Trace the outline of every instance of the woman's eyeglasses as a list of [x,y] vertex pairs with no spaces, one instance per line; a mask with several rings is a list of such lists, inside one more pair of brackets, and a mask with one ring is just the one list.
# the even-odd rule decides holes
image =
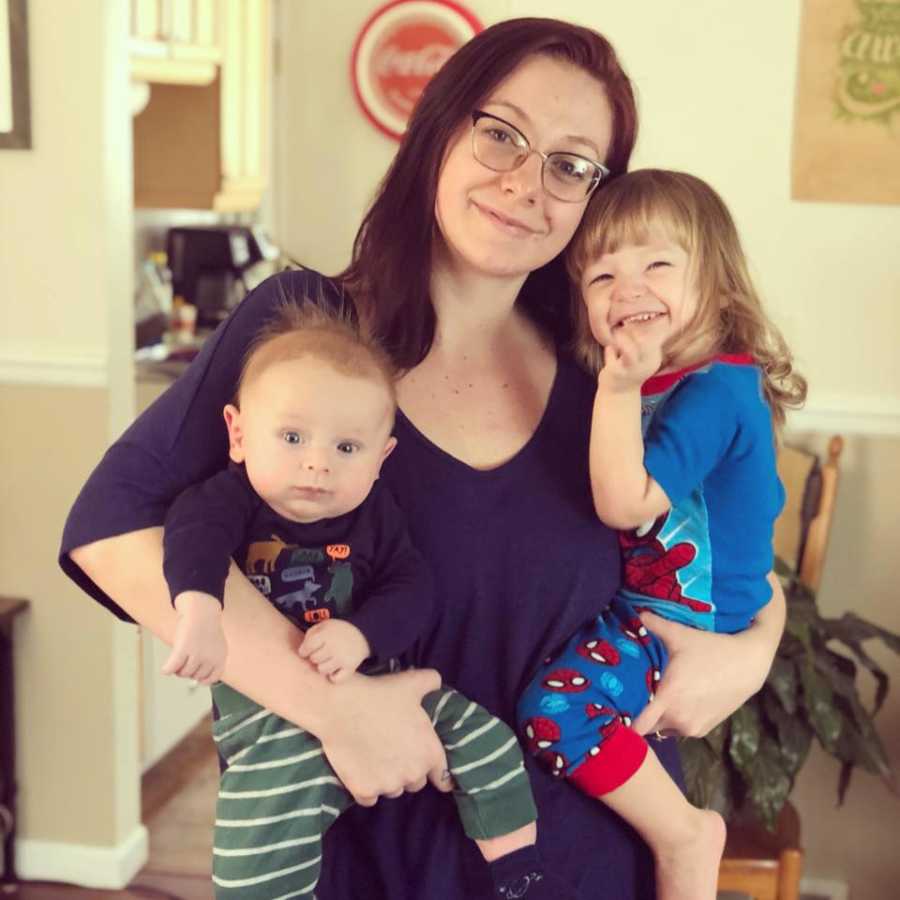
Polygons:
[[550,196],[565,202],[582,202],[588,197],[604,177],[610,174],[605,166],[586,157],[571,152],[552,152],[547,154],[532,148],[527,138],[514,126],[502,119],[477,109],[472,114],[472,150],[475,160],[493,171],[504,172],[511,171],[521,166],[533,152],[542,159],[541,177],[543,188]]

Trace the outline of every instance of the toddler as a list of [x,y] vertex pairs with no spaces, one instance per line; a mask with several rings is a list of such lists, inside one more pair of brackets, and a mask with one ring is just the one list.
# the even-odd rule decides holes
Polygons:
[[646,169],[624,175],[596,193],[569,254],[569,269],[580,295],[578,313],[586,339],[580,354],[599,371],[590,442],[591,487],[597,515],[608,525],[620,529],[624,585],[607,609],[575,633],[558,655],[544,663],[519,701],[519,726],[530,751],[588,795],[599,798],[639,831],[654,852],[659,900],[714,900],[726,826],[717,813],[692,807],[630,724],[652,698],[666,663],[665,646],[642,625],[639,615],[644,609],[693,627],[731,633],[745,629],[771,597],[772,529],[785,495],[776,474],[773,426],[783,423],[785,407],[803,402],[806,382],[792,371],[789,349],[764,312],[750,278],[734,224],[720,197],[701,180],[682,173]]

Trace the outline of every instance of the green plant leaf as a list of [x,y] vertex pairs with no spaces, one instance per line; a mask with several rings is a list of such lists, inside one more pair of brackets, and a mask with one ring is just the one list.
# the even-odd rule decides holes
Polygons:
[[811,724],[824,748],[830,752],[841,732],[842,718],[834,706],[834,695],[828,681],[818,674],[813,664],[808,662],[801,667],[800,673],[803,690],[804,705]]
[[[798,772],[807,759],[813,737],[841,764],[837,785],[838,800],[842,802],[856,766],[883,777],[890,788],[897,790],[890,762],[871,718],[882,704],[889,688],[888,678],[862,645],[874,638],[900,654],[900,636],[848,612],[837,620],[821,616],[815,596],[780,559],[775,561],[775,570],[782,582],[788,603],[786,626],[771,671],[761,691],[703,740],[686,740],[680,743],[690,798],[699,805],[720,810],[730,822],[735,814],[747,814],[773,827]],[[859,696],[858,676],[862,666],[872,673],[876,681],[875,705],[870,714]]]
[[868,654],[862,646],[862,641],[875,638],[881,639],[891,649],[900,654],[900,636],[860,618],[852,613],[845,613],[842,618],[824,620],[829,639],[838,640],[845,644],[876,679],[877,686],[872,715],[877,714],[885,699],[888,689],[888,678],[884,671]]
[[892,632],[866,620],[851,612],[847,612],[839,619],[826,619],[830,631],[839,627],[842,641],[848,638],[858,641],[873,639],[880,639],[893,651],[900,654],[900,634]]
[[765,692],[762,698],[762,702],[766,718],[775,731],[787,774],[793,779],[799,771],[808,756],[813,737],[813,730],[803,717],[789,714],[771,692]]
[[747,783],[746,804],[756,816],[770,831],[774,830],[780,812],[793,786],[793,778],[784,770],[781,752],[776,740],[767,737],[760,743],[758,751],[745,773]]
[[725,742],[730,732],[731,722],[731,716],[706,735],[705,734],[704,740],[717,755],[721,756],[725,749]]
[[871,773],[890,780],[891,770],[890,763],[880,738],[869,715],[857,698],[836,697],[836,706],[845,716],[845,726],[839,739],[835,742],[833,754],[845,764],[852,766],[860,766]]
[[688,738],[679,741],[679,749],[686,786],[686,794],[691,803],[702,808],[716,809],[726,820],[732,816],[735,793],[730,772],[720,751],[712,748],[705,738],[701,739]]
[[730,734],[728,742],[729,754],[738,770],[743,771],[749,768],[759,748],[760,740],[760,721],[759,712],[755,704],[746,703],[735,712],[730,718]]
[[812,643],[811,627],[809,619],[804,617],[801,611],[795,609],[792,602],[789,616],[786,623],[785,630],[786,637],[794,639],[800,646],[792,652],[797,653],[801,653],[812,654]]
[[796,713],[799,703],[798,678],[796,664],[790,659],[778,655],[775,659],[766,682],[766,685],[779,700],[784,710],[792,716]]
[[687,796],[691,803],[697,806],[704,807],[709,782],[708,771],[710,766],[715,764],[717,757],[705,743],[703,739],[694,739],[690,738],[679,741],[679,752]]
[[827,679],[833,691],[846,698],[851,698],[858,701],[858,693],[856,681],[857,668],[854,662],[846,657],[827,649],[817,654],[813,661],[814,666],[821,675]]

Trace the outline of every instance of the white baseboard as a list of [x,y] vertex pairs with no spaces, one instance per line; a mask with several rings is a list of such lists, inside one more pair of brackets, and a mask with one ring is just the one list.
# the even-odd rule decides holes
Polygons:
[[138,825],[126,840],[114,847],[103,847],[18,838],[15,843],[15,864],[17,877],[22,880],[55,881],[99,889],[123,889],[147,861],[149,845],[148,834],[145,825]]
[[848,900],[849,896],[848,885],[844,882],[831,879],[804,877],[800,883],[800,891],[801,897],[806,896],[828,898],[828,900]]

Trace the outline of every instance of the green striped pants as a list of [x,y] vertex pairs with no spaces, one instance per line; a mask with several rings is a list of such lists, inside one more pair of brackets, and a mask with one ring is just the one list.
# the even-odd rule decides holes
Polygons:
[[[216,900],[284,900],[298,896],[313,900],[321,864],[322,837],[331,823],[354,802],[334,773],[317,738],[261,707],[222,683],[213,686],[213,696],[219,716],[212,730],[219,752],[227,766],[221,777],[217,804],[214,840],[213,878]],[[449,767],[456,784],[454,797],[465,833],[471,838],[484,839],[509,833],[536,820],[536,810],[516,737],[504,723],[452,689],[444,688],[426,695],[423,704],[447,753]]]

